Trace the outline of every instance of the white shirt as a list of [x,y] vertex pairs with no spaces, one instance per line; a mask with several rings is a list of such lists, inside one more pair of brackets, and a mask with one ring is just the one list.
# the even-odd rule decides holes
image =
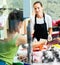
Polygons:
[[[45,21],[47,25],[47,30],[50,28],[52,28],[52,19],[49,15],[45,14]],[[35,21],[35,16],[31,16],[31,24],[30,22],[31,26],[31,33],[34,29]],[[41,18],[36,18],[36,23],[39,24],[43,24],[44,22],[44,18],[39,19]]]

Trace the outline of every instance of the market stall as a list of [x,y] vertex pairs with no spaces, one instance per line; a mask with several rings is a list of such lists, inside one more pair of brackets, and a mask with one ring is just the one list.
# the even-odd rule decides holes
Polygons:
[[[45,65],[52,64],[53,65],[55,61],[56,65],[57,63],[60,64],[60,38],[55,38],[55,39],[49,42],[45,41],[47,40],[42,39],[41,41],[37,42],[32,42],[32,48],[33,52],[31,53],[31,57],[29,59],[31,60],[31,64],[33,65],[37,64],[36,65],[38,64],[39,65],[43,65],[47,64]],[[23,64],[26,63],[28,64],[28,55],[27,57],[28,51],[27,50],[28,46],[26,43],[24,48],[23,45],[20,46],[17,52],[17,56],[14,58],[14,62],[20,62],[21,63],[22,61]]]

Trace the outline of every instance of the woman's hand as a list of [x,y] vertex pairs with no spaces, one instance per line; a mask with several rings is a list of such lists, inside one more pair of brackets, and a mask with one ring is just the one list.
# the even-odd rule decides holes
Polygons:
[[52,36],[50,35],[48,35],[48,41],[52,41]]

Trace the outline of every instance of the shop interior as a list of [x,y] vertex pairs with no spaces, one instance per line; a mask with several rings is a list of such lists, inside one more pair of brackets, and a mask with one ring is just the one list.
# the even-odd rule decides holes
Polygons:
[[[15,12],[15,10],[19,11],[20,12],[18,13],[23,12],[24,21],[23,24],[22,28],[20,30],[20,34],[26,37],[27,39],[27,43],[25,44],[21,44],[18,49],[14,58],[13,59],[13,65],[47,65],[51,64],[51,65],[55,64],[56,65],[60,65],[60,8],[59,10],[60,6],[60,0],[39,0],[43,3],[44,9],[44,11],[49,14],[52,18],[52,24],[53,28],[52,26],[53,30],[52,35],[53,39],[52,41],[48,41],[44,39],[41,39],[40,42],[32,42],[32,40],[30,30],[30,17],[32,13],[33,9],[32,8],[32,4],[36,1],[38,0],[9,0],[11,1],[7,0],[1,0],[0,3],[0,44],[3,40],[3,42],[7,41],[7,36],[8,38],[7,32],[9,28],[9,20],[10,14],[11,12]],[[17,14],[16,15],[19,19],[19,14]],[[0,63],[0,65],[4,65],[2,64]]]

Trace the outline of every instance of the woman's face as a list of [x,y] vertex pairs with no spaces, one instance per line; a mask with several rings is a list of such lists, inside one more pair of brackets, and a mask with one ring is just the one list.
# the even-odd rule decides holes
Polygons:
[[43,13],[43,7],[39,4],[41,3],[37,3],[33,6],[34,8],[35,14],[39,15]]

